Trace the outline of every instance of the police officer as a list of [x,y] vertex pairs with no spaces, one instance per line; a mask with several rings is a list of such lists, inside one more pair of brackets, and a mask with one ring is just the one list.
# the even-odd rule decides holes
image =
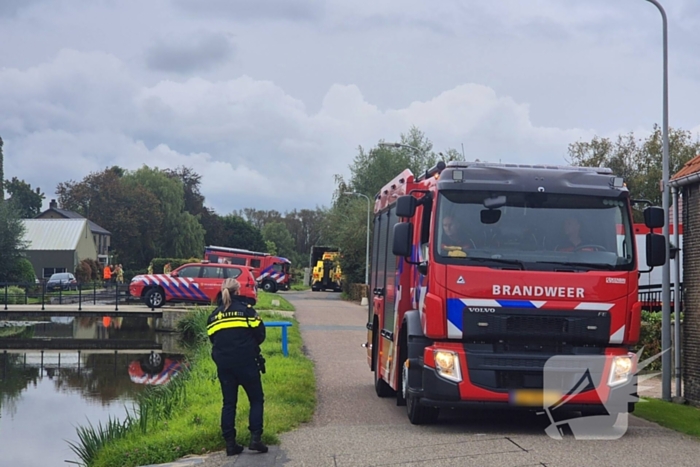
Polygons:
[[265,329],[264,324],[252,306],[251,300],[238,295],[240,285],[238,281],[229,278],[222,283],[221,302],[208,318],[207,333],[213,345],[212,357],[216,365],[223,396],[221,423],[222,434],[226,442],[226,451],[228,456],[240,454],[244,447],[236,443],[236,435],[235,424],[238,389],[242,385],[250,402],[249,427],[252,436],[248,449],[264,453],[269,449],[261,440],[263,429],[263,413],[264,397],[261,380],[260,371],[264,371],[264,361],[260,353],[260,345],[265,339]]

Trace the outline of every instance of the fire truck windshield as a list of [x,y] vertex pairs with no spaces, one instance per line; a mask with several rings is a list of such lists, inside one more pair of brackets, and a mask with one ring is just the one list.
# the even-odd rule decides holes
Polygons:
[[594,269],[629,270],[634,267],[633,238],[627,199],[548,193],[499,192],[461,191],[441,191],[433,239],[436,260],[445,263],[492,267],[545,270],[587,270]]

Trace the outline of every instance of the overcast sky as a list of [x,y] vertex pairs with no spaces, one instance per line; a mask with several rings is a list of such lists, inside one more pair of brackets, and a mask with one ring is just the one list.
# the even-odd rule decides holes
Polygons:
[[[221,214],[247,207],[284,210],[329,205],[335,174],[347,175],[358,146],[372,147],[381,139],[394,142],[414,124],[424,131],[438,151],[464,146],[467,160],[564,164],[568,143],[632,131],[644,137],[662,117],[662,81],[661,18],[654,5],[642,0],[142,0],[0,0],[0,134],[5,142],[5,178],[16,176],[42,189],[51,200],[57,184],[115,165],[134,170],[145,164],[162,168],[187,165],[202,175],[207,204]],[[669,17],[671,126],[700,133],[700,2],[689,0],[665,1]]]

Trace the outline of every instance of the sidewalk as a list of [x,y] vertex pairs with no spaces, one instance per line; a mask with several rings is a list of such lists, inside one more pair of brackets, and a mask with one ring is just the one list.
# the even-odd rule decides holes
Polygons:
[[[407,422],[405,410],[399,410],[390,398],[381,399],[376,397],[366,359],[366,350],[359,346],[366,341],[367,308],[338,300],[331,294],[304,293],[294,296],[295,314],[309,357],[314,361],[317,384],[318,405],[313,420],[291,432],[282,434],[280,446],[271,446],[268,454],[252,453],[246,449],[241,455],[228,457],[222,452],[181,459],[158,467],[254,467],[300,466],[329,467],[379,465],[391,458],[394,465],[405,464],[434,467],[457,465],[503,466],[548,465],[563,467],[590,465],[591,445],[584,443],[575,444],[552,441],[544,435],[544,425],[531,417],[504,415],[488,415],[472,420],[448,416],[441,425],[430,427],[416,427]],[[627,436],[626,450],[619,450],[615,444],[596,444],[595,450],[610,463],[597,462],[596,465],[613,465],[615,456],[627,456],[614,466],[643,465],[651,459],[676,459],[676,465],[698,465],[680,462],[688,452],[698,449],[694,441],[683,442],[681,436],[635,417],[633,422],[636,432]],[[639,394],[644,397],[661,397],[661,377],[656,376],[640,383]],[[446,451],[435,450],[435,446],[444,446]]]
[[[660,374],[650,378],[639,382],[638,387],[638,393],[640,397],[658,398],[662,398],[662,379]],[[671,383],[671,396],[675,398],[675,378],[672,378]],[[681,384],[681,394],[683,394],[683,388]]]

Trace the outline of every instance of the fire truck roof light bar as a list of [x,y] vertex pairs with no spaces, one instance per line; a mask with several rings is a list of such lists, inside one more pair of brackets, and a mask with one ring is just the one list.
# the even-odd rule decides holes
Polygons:
[[547,165],[539,164],[535,165],[529,164],[495,163],[481,162],[468,162],[452,161],[447,163],[447,168],[465,168],[488,167],[518,168],[531,169],[539,169],[558,170],[586,172],[601,174],[613,174],[612,170],[608,168],[594,167],[560,166],[562,165]]
[[444,161],[438,161],[435,166],[429,169],[422,175],[416,180],[419,181],[427,179],[432,176],[441,172],[446,168],[446,165]]

